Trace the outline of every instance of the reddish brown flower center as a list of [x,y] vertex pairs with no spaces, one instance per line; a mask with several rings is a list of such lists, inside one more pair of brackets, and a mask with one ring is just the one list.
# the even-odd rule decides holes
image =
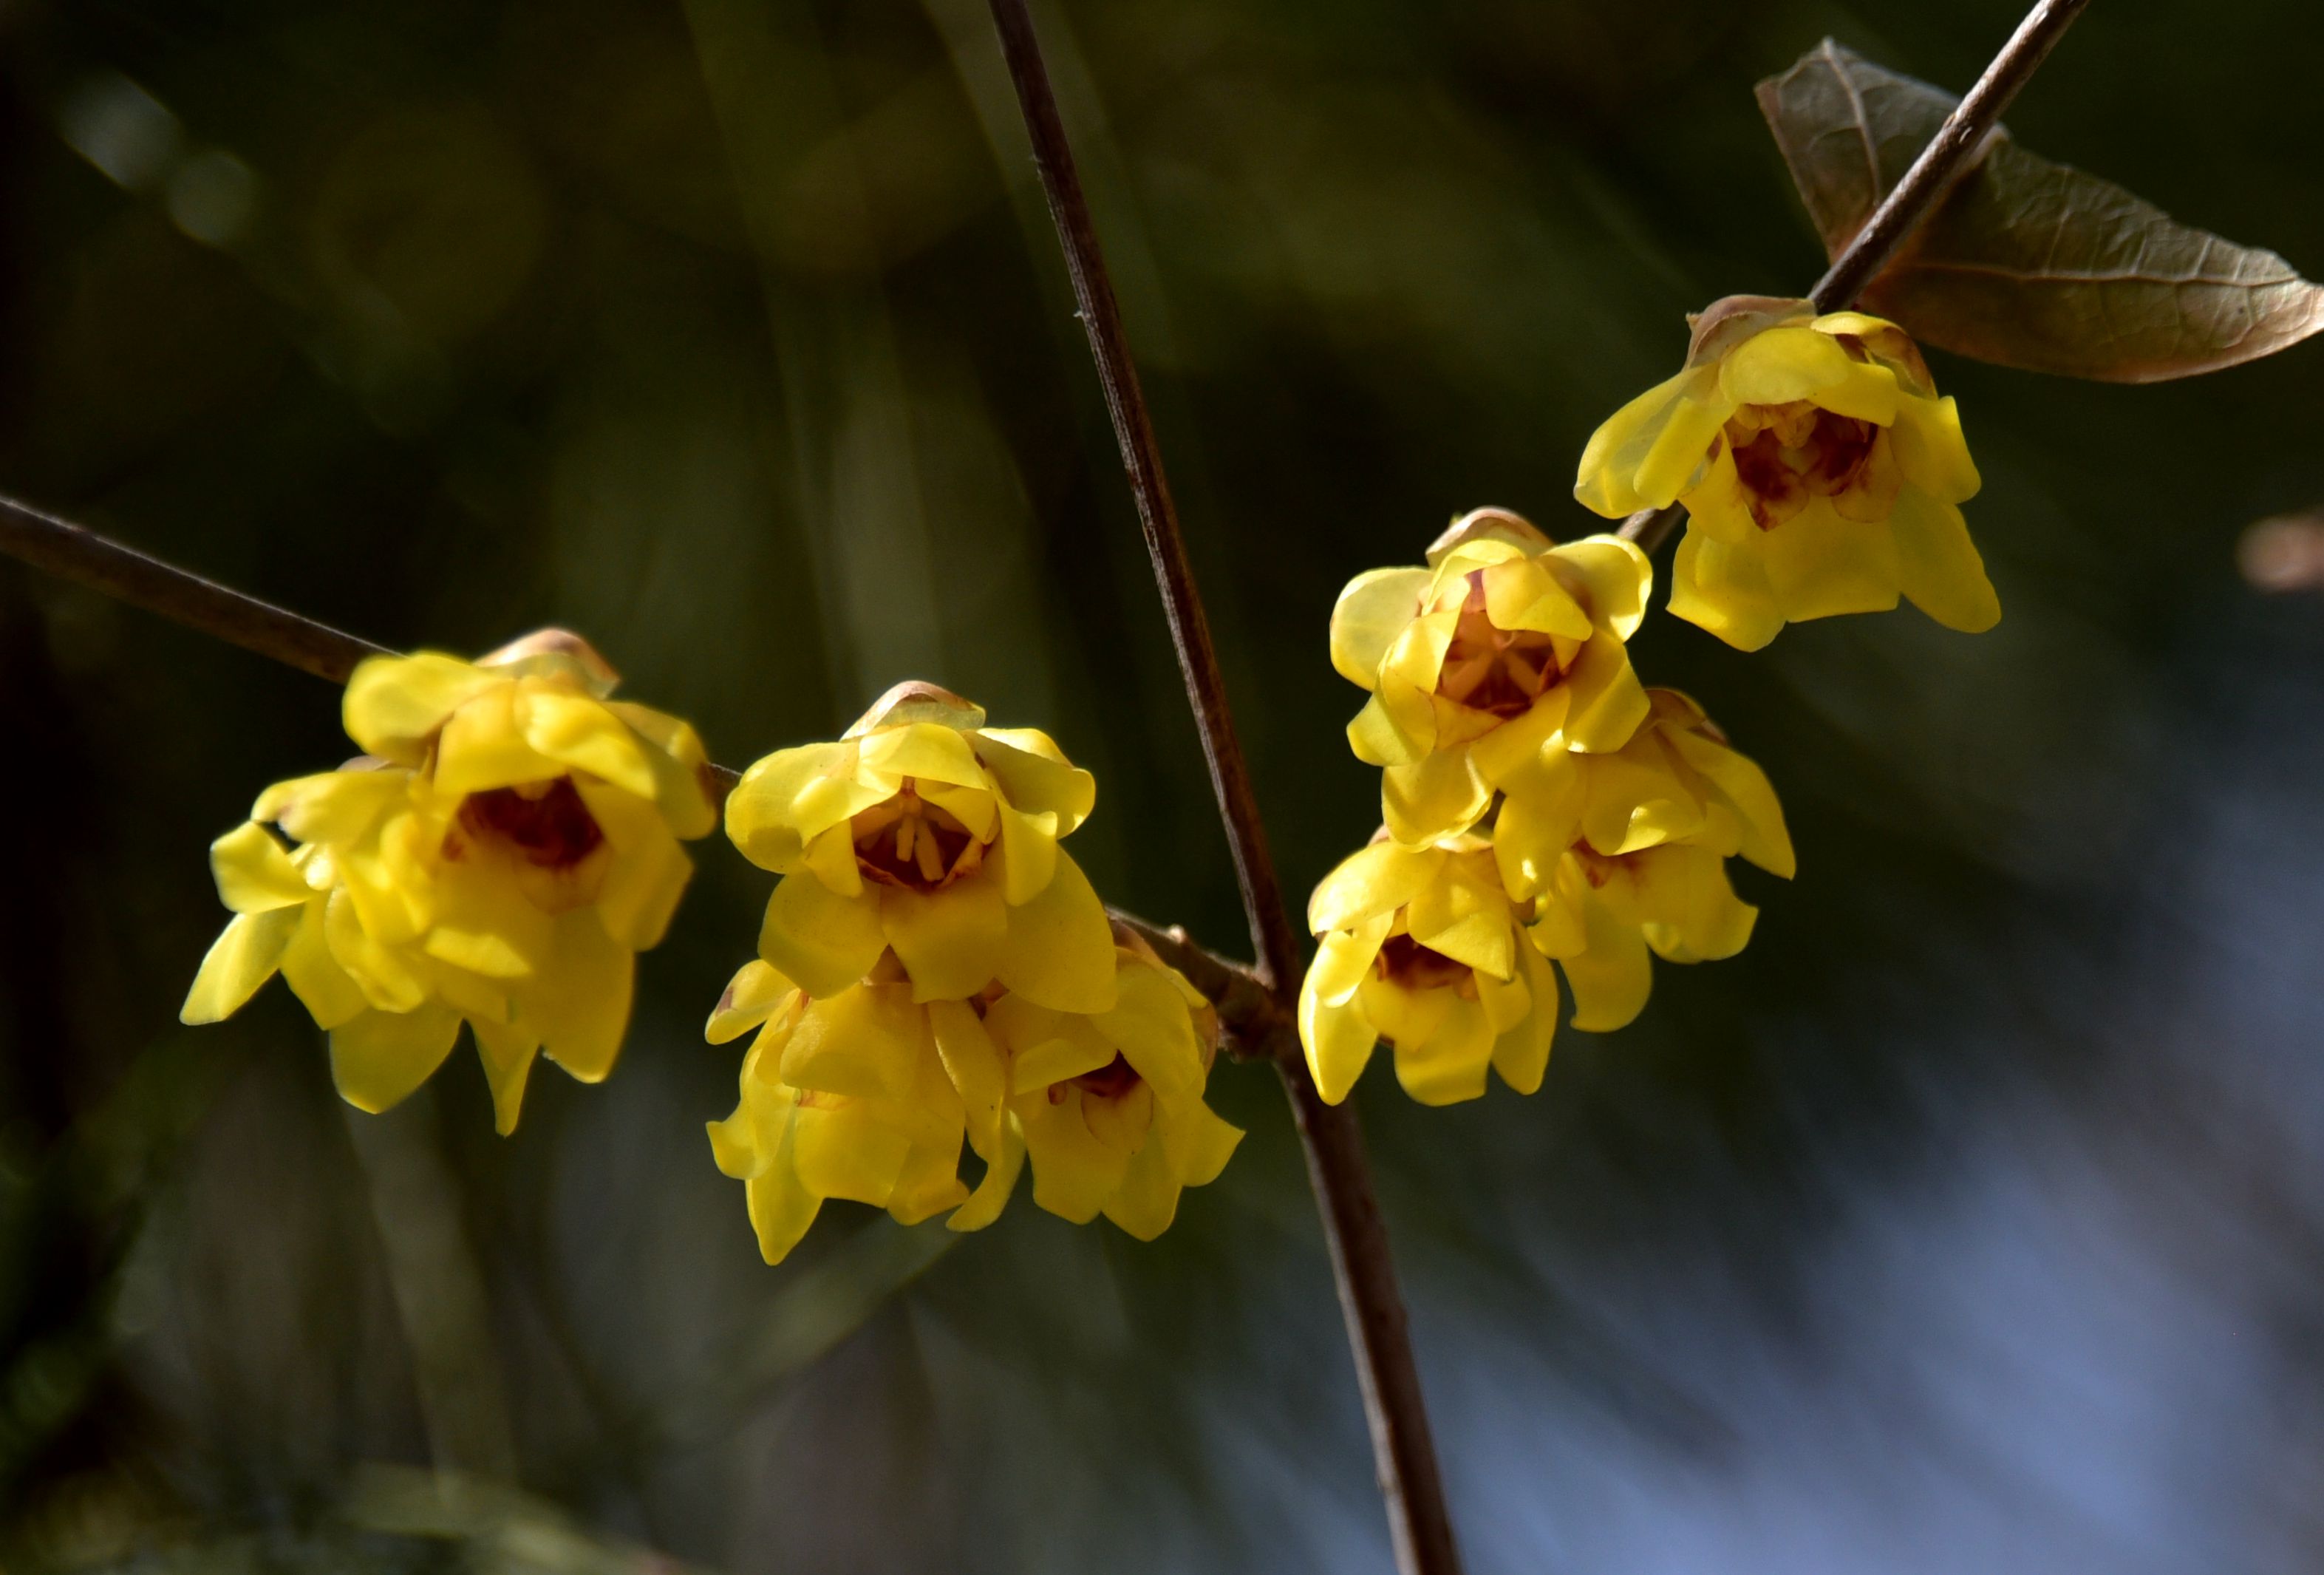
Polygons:
[[1416,941],[1407,934],[1391,936],[1383,945],[1374,965],[1378,977],[1409,989],[1445,988],[1473,989],[1473,970],[1465,964]]
[[[1141,1079],[1121,1053],[1117,1052],[1113,1060],[1105,1066],[1073,1078],[1071,1083],[1084,1091],[1086,1096],[1115,1099],[1127,1095]],[[1049,1092],[1052,1104],[1063,1101],[1065,1086],[1061,1083],[1051,1087]]]
[[935,891],[973,871],[981,864],[983,847],[954,815],[918,796],[916,779],[905,778],[896,796],[853,817],[851,826],[860,871],[874,882],[927,892]]
[[[604,835],[569,777],[560,777],[549,783],[524,784],[469,794],[458,811],[461,826],[473,835],[498,841],[527,862],[544,868],[563,869],[577,865],[603,844]],[[447,838],[447,854],[457,857],[457,848]]]
[[1844,496],[1862,485],[1881,429],[1872,422],[1840,415],[1804,401],[1778,405],[1745,405],[1725,424],[1724,436],[1733,452],[1738,477],[1756,523],[1766,531],[1798,515],[1811,498]]
[[1531,631],[1505,631],[1493,625],[1488,616],[1481,570],[1467,574],[1467,590],[1437,683],[1437,692],[1461,705],[1504,718],[1523,714],[1562,673],[1551,635]]

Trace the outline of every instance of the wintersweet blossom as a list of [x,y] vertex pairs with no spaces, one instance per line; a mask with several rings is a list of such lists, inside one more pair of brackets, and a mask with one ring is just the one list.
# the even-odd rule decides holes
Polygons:
[[1297,1022],[1310,1071],[1327,1102],[1343,1100],[1382,1040],[1392,1047],[1397,1077],[1409,1096],[1436,1106],[1482,1097],[1489,1067],[1519,1093],[1536,1092],[1543,1079],[1555,1027],[1559,995],[1548,961],[1520,935],[1525,912],[1504,892],[1489,842],[1466,834],[1418,849],[1382,839],[1341,863],[1316,888],[1309,905],[1310,926],[1322,941],[1300,990]]
[[[717,1043],[759,1030],[743,1065],[736,1111],[709,1127],[715,1157],[724,1173],[745,1181],[749,1213],[767,1262],[779,1263],[804,1235],[826,1199],[846,1199],[884,1208],[907,1225],[952,1209],[949,1229],[976,1230],[999,1218],[1030,1158],[1036,1204],[1080,1224],[1103,1214],[1133,1236],[1150,1240],[1171,1224],[1182,1189],[1215,1180],[1242,1135],[1209,1109],[1203,1098],[1217,1028],[1210,1005],[1129,931],[1115,931],[1116,1002],[1104,1013],[1075,1014],[1041,1005],[995,983],[969,999],[921,1001],[890,951],[867,978],[832,996],[816,999],[762,960],[745,965],[723,996],[707,1032]],[[957,1174],[964,1142],[984,1164],[973,1192]]]
[[1503,510],[1480,510],[1462,519],[1429,550],[1427,567],[1371,570],[1351,581],[1338,598],[1330,626],[1334,668],[1372,697],[1347,730],[1358,758],[1383,767],[1383,819],[1396,841],[1418,848],[1466,830],[1485,816],[1499,782],[1544,751],[1600,751],[1620,747],[1646,711],[1624,644],[1642,620],[1653,572],[1644,555],[1630,542],[1603,535],[1555,546],[1532,524]]
[[1677,502],[1688,510],[1688,530],[1675,557],[1670,610],[1745,651],[1762,648],[1790,621],[1894,608],[1901,594],[1941,625],[1971,633],[1992,627],[2001,609],[1958,507],[1980,487],[1952,397],[1939,397],[1918,347],[1895,324],[1855,311],[1816,315],[1807,301],[1733,297],[1699,316],[1685,368],[1616,412],[1591,438],[1579,468],[1576,497],[1609,518]]
[[1057,845],[1091,813],[1095,783],[1038,730],[987,727],[983,710],[931,684],[904,683],[883,696],[838,741],[782,750],[752,764],[728,798],[724,820],[730,838],[751,861],[782,876],[769,903],[759,944],[762,959],[815,997],[835,996],[854,986],[892,950],[918,1002],[968,998],[994,982],[1059,1011],[1102,1012],[1113,1005],[1113,946],[1105,911],[1080,868]]
[[1692,701],[1673,690],[1654,690],[1649,719],[1619,752],[1562,761],[1508,792],[1497,815],[1494,849],[1503,890],[1534,911],[1526,933],[1535,949],[1557,960],[1574,998],[1573,1025],[1594,1033],[1621,1027],[1642,1010],[1652,987],[1650,952],[1674,963],[1721,959],[1740,951],[1752,932],[1757,911],[1735,894],[1725,861],[1737,855],[1784,879],[1795,873],[1794,852],[1776,797],[1760,767],[1736,751]]
[[371,659],[352,675],[343,705],[346,731],[367,754],[338,770],[277,783],[259,797],[250,820],[212,845],[213,874],[233,919],[204,960],[180,1014],[189,1024],[227,1017],[279,970],[329,1039],[334,1077],[344,1098],[364,1110],[386,1110],[430,1076],[469,1022],[492,1088],[500,1131],[513,1130],[533,1058],[543,1051],[581,1081],[602,1080],[617,1058],[630,1014],[635,954],[659,943],[692,872],[679,840],[705,836],[715,822],[700,743],[688,725],[650,709],[608,699],[617,677],[583,640],[547,630],[473,663],[438,653]]

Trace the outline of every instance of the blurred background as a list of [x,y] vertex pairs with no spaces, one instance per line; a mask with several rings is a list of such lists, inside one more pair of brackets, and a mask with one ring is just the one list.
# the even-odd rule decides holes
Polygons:
[[[1775,778],[1801,853],[1792,885],[1738,869],[1764,917],[1739,959],[1659,972],[1652,1006],[1618,1036],[1563,1033],[1541,1094],[1423,1112],[1377,1066],[1359,1089],[1472,1571],[2295,1571],[2324,1563],[2324,1085],[2316,1005],[2324,915],[2324,606],[2278,551],[2255,590],[2236,561],[2245,525],[2324,502],[2322,347],[2153,389],[2075,384],[1934,357],[1987,477],[1969,516],[2007,614],[1990,635],[1949,635],[1914,612],[1800,625],[1752,659],[1658,616],[1632,647],[1646,679],[1692,691]],[[1123,483],[983,6],[968,0],[11,0],[0,5],[0,488],[387,644],[475,653],[549,621],[585,630],[642,699],[690,716],[729,764],[835,732],[895,680],[929,677],[1060,737],[1102,786],[1075,852],[1111,899],[1240,950],[1233,885]],[[1222,1067],[1213,1101],[1250,1136],[1154,1246],[1016,1207],[965,1241],[836,1204],[790,1263],[767,1269],[701,1129],[733,1106],[737,1051],[699,1038],[770,883],[715,841],[643,992],[619,1075],[595,1090],[541,1071],[517,1136],[498,1140],[473,1055],[385,1118],[338,1104],[318,1034],[279,987],[225,1027],[180,1029],[181,993],[221,921],[203,852],[264,784],[346,755],[327,687],[0,563],[0,731],[16,807],[0,847],[0,1566],[34,1570],[1386,1570],[1389,1555],[1329,1274],[1281,1094],[1261,1067]],[[1582,534],[1572,468],[1591,427],[1682,356],[1684,311],[1726,292],[1802,291],[1821,260],[1749,90],[1824,36],[1959,91],[2015,24],[2017,1],[1047,0],[1038,17],[1142,363],[1287,885],[1301,893],[1376,822],[1376,782],[1340,737],[1360,699],[1324,658],[1334,592],[1486,502]],[[2029,147],[2119,180],[2184,219],[2324,271],[2324,151],[2310,107],[2324,19],[2310,0],[2108,0],[2075,29],[2010,118]]]

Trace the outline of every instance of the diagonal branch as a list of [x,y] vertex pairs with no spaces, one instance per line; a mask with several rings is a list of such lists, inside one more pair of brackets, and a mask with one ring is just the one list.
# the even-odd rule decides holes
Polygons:
[[1290,1024],[1304,947],[1286,911],[1201,600],[1101,248],[1025,0],[989,0],[1122,455],[1207,757],[1259,962],[1257,979],[1274,1008],[1277,1060],[1307,1158],[1372,1437],[1378,1481],[1387,1510],[1398,1567],[1406,1575],[1457,1575],[1459,1564],[1398,1284],[1359,1124],[1351,1107],[1325,1104],[1309,1073]]
[[[2090,0],[2040,0],[1895,185],[1832,263],[1807,297],[1819,313],[1840,312],[1851,305],[1970,168],[2001,116]],[[1662,508],[1638,511],[1623,523],[1618,533],[1652,555],[1671,533],[1685,511],[1675,503]]]

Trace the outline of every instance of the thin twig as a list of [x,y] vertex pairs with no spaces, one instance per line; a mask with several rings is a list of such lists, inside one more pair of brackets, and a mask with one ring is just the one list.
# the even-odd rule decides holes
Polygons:
[[[1904,174],[1831,264],[1807,298],[1820,314],[1849,308],[1972,166],[2001,116],[2090,0],[2038,0],[2013,35],[1949,116]],[[1626,520],[1618,533],[1652,556],[1684,515],[1683,506],[1675,504],[1638,511]]]
[[1459,1564],[1392,1258],[1353,1107],[1325,1104],[1312,1080],[1289,1025],[1303,948],[1285,907],[1203,607],[1112,289],[1025,0],[989,0],[1118,440],[1209,763],[1274,1021],[1265,1029],[1280,1047],[1277,1059],[1306,1153],[1358,1372],[1398,1568],[1407,1575],[1456,1575]]
[[13,499],[0,496],[0,551],[52,574],[326,680],[342,683],[364,657],[388,653],[385,648],[193,574]]

